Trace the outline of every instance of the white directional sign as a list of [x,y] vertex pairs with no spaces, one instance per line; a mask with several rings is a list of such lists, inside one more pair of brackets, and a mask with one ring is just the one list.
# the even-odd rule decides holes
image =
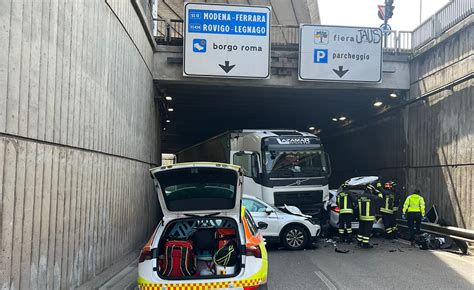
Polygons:
[[300,48],[298,74],[299,80],[309,80],[331,82],[380,82],[382,77],[382,31],[378,28],[348,27],[313,25],[301,25],[300,30]]
[[270,38],[271,8],[262,6],[249,6],[187,3],[185,7],[185,27],[183,76],[218,77],[243,78],[269,78],[270,72]]

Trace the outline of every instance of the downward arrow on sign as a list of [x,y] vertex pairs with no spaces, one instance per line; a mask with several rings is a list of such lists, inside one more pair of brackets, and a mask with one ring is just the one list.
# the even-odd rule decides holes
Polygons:
[[338,70],[334,69],[332,70],[341,78],[350,70],[346,69],[348,70],[343,70],[343,66],[339,66]]
[[236,65],[229,65],[230,63],[229,61],[225,61],[225,65],[219,64],[220,67],[227,73],[232,70],[235,66]]

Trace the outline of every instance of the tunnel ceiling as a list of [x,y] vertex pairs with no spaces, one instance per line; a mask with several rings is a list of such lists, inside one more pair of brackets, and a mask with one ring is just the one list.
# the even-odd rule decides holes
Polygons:
[[[161,100],[174,109],[173,113],[165,111],[162,125],[166,128],[163,132],[162,145],[162,153],[175,153],[180,150],[228,130],[239,129],[254,129],[263,128],[268,129],[283,128],[307,131],[310,126],[320,129],[323,135],[339,129],[348,122],[364,120],[380,112],[381,108],[373,107],[375,98],[383,98],[384,105],[392,105],[400,99],[387,98],[391,91],[377,90],[291,89],[196,85],[176,84],[160,84],[159,88],[174,99],[170,101]],[[332,118],[341,116],[348,117],[346,122],[333,122]],[[172,122],[166,123],[166,118]]]

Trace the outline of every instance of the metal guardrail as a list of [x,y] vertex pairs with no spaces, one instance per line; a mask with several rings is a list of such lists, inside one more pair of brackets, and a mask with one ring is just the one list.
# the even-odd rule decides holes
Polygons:
[[155,40],[157,44],[174,45],[182,45],[184,36],[183,29],[183,25],[184,25],[182,20],[174,20],[168,21],[161,19],[154,19]]
[[[452,0],[419,26],[413,32],[407,31],[392,31],[388,36],[384,45],[384,50],[396,53],[407,53],[422,47],[430,41],[438,37],[447,30],[474,13],[474,0]],[[177,45],[181,45],[184,33],[183,31],[184,27],[182,19],[166,21],[161,19],[154,19],[154,24],[155,38],[158,44]],[[299,46],[299,26],[295,25],[272,25],[271,30],[271,41],[273,46]]]
[[[464,254],[467,254],[469,251],[469,247],[467,243],[474,243],[474,230],[469,230],[455,227],[451,226],[442,226],[438,224],[423,222],[421,224],[421,231],[431,233],[433,234],[452,238],[456,243]],[[406,220],[401,219],[397,219],[398,225],[402,227],[407,228],[407,224]]]
[[439,10],[432,16],[425,21],[413,31],[412,44],[412,49],[417,49],[423,46],[432,40],[438,37],[453,26],[474,13],[474,0],[452,0]]

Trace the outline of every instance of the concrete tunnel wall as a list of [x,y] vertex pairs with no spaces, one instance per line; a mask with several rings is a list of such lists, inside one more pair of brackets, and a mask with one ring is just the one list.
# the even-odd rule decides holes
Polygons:
[[[402,185],[404,195],[417,187],[422,191],[429,207],[435,204],[441,218],[448,224],[470,229],[474,229],[474,200],[472,189],[474,182],[474,161],[473,148],[474,122],[474,103],[472,74],[474,70],[472,17],[446,33],[432,45],[417,53],[410,62],[410,90],[406,100],[408,105],[385,114],[374,120],[368,120],[361,124],[328,137],[327,142],[335,170],[331,185],[336,186],[351,176],[373,174],[396,180]],[[443,88],[451,83],[454,85]]]
[[160,163],[158,114],[154,102],[154,90],[151,69],[153,51],[131,1],[112,0],[104,1],[72,0],[32,1],[6,0],[0,2],[0,259],[0,288],[5,289],[60,289],[73,288],[99,273],[145,242],[157,222],[157,201],[148,171],[151,165]]

